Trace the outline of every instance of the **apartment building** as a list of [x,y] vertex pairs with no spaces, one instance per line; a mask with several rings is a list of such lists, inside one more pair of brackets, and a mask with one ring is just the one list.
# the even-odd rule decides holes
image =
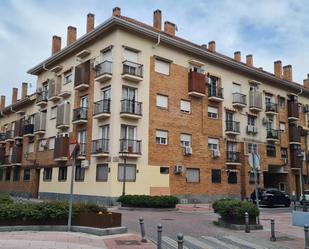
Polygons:
[[[61,37],[53,36],[51,56],[27,72],[37,76],[37,93],[30,97],[29,107],[23,106],[23,114],[5,111],[13,108],[2,106],[0,121],[3,133],[10,131],[13,123],[22,118],[26,119],[33,115],[33,134],[30,138],[25,134],[12,140],[2,139],[2,155],[10,155],[10,145],[22,144],[22,162],[18,168],[11,162],[2,163],[5,172],[11,171],[10,181],[4,172],[0,184],[4,191],[26,192],[35,197],[55,199],[64,199],[68,196],[72,162],[68,157],[68,143],[76,139],[80,145],[74,185],[75,199],[109,203],[122,194],[176,195],[183,198],[209,200],[224,196],[247,198],[253,190],[253,173],[248,161],[248,154],[254,150],[260,155],[261,163],[258,178],[260,187],[274,187],[292,194],[300,195],[302,178],[308,184],[308,147],[309,79],[304,80],[304,85],[293,82],[291,65],[283,66],[280,60],[274,63],[274,74],[254,66],[252,55],[247,55],[244,63],[238,50],[232,59],[217,52],[215,42],[198,45],[176,36],[176,25],[168,21],[163,23],[161,10],[154,11],[152,26],[121,15],[121,8],[115,7],[112,17],[95,27],[93,14],[87,14],[87,33],[77,39],[76,27],[68,26],[66,47],[61,46]],[[33,169],[32,188],[30,192],[24,182],[14,183],[14,169],[29,167]]]

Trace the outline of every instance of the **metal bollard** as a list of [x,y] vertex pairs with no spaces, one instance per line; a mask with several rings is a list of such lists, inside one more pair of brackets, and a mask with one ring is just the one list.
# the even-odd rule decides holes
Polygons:
[[270,241],[276,241],[275,230],[275,220],[273,219],[271,219],[271,234]]
[[294,205],[293,208],[295,212],[297,208],[296,207],[296,201],[294,199],[293,203],[294,201]]
[[163,225],[159,224],[157,226],[157,249],[162,249],[162,226]]
[[178,233],[177,237],[178,243],[178,249],[183,249],[184,235],[182,233]]
[[144,222],[143,217],[140,217],[139,220],[141,232],[141,238],[142,236],[141,242],[146,243],[147,241],[145,233]]
[[309,229],[307,224],[304,225],[305,239],[305,249],[309,249]]
[[245,212],[245,233],[250,233],[249,221],[249,217],[248,212]]

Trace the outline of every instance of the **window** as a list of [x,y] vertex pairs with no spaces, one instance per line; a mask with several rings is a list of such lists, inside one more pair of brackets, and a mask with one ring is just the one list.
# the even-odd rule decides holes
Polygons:
[[218,108],[214,107],[208,106],[208,116],[209,118],[218,119]]
[[[254,173],[255,172],[250,172],[249,184],[255,184]],[[260,180],[259,182],[260,178],[260,173],[257,173],[257,182],[259,185]]]
[[49,137],[48,145],[49,150],[50,149],[54,149],[55,147],[55,137],[51,137],[50,139]]
[[252,152],[257,153],[258,153],[258,145],[255,143],[249,143],[247,144],[248,154],[250,153],[254,153]]
[[247,122],[248,120],[248,125],[255,126],[256,126],[256,117],[251,115],[248,115],[248,119]]
[[52,168],[44,168],[43,175],[43,181],[51,181],[52,179]]
[[124,170],[125,172],[125,181],[128,182],[134,182],[136,179],[136,165],[132,164],[128,164],[124,165],[125,164],[119,164],[118,167],[118,181],[122,182],[123,180],[124,182]]
[[160,174],[169,174],[169,167],[160,167]]
[[30,169],[24,169],[24,173],[23,180],[25,181],[29,181],[30,179]]
[[138,53],[132,49],[126,48],[125,47],[124,54],[124,59],[131,62],[137,63],[138,61]]
[[[309,180],[308,175],[302,175],[304,184],[308,184],[309,182]],[[283,189],[283,191],[284,191],[284,190]]]
[[228,184],[237,184],[237,172],[232,171],[228,173]]
[[112,61],[112,51],[111,47],[110,47],[103,49],[101,52],[101,58],[102,62],[107,61]]
[[28,145],[28,153],[33,153],[34,151],[34,142],[29,142]]
[[187,168],[186,171],[186,181],[189,183],[199,183],[200,181],[200,171],[199,169]]
[[80,130],[82,131],[78,131],[77,136],[77,140],[80,146],[79,154],[81,155],[85,155],[86,153],[86,130]]
[[63,167],[59,167],[58,174],[58,181],[66,181],[67,179],[67,167],[65,166],[61,166]]
[[212,169],[212,183],[221,183],[221,170],[219,169]]
[[57,106],[53,106],[52,108],[51,106],[50,113],[50,119],[55,119],[57,115]]
[[279,97],[279,107],[283,109],[285,108],[285,98],[283,97]]
[[109,169],[108,168],[108,164],[97,164],[96,175],[96,181],[107,181],[108,179],[108,173]]
[[170,64],[169,62],[157,59],[155,59],[155,72],[162,73],[160,74],[170,75]]
[[286,148],[281,148],[281,158],[288,158],[288,149]]
[[85,175],[85,168],[83,168],[80,166],[76,166],[75,179],[75,181],[84,181]]
[[191,147],[191,135],[187,134],[181,134],[180,137],[181,146],[184,147]]
[[301,113],[302,111],[302,104],[299,103],[298,106],[298,113]]
[[232,93],[241,93],[241,85],[236,83],[233,83],[232,86]]
[[272,157],[276,157],[276,147],[272,145],[267,145],[266,148],[267,152],[267,156]]
[[164,96],[164,95],[157,94],[156,99],[156,106],[159,107],[167,109],[168,107],[168,96]]
[[13,167],[13,181],[19,181],[20,177],[20,168],[19,167],[15,167],[14,169]]
[[279,128],[281,132],[285,132],[286,128],[286,126],[284,122],[280,122]]
[[167,145],[168,141],[168,132],[166,131],[160,130],[156,130],[156,143],[162,145]]
[[73,78],[73,75],[71,70],[67,72],[64,74],[64,85],[72,82]]
[[190,101],[182,100],[180,102],[180,109],[182,112],[189,113],[191,112],[191,103]]
[[43,151],[47,149],[47,146],[46,139],[41,139],[40,141],[39,139],[39,144],[38,151]]
[[11,168],[6,168],[5,171],[5,181],[10,181],[11,179]]
[[218,150],[219,148],[219,139],[213,138],[208,138],[208,148],[211,150]]

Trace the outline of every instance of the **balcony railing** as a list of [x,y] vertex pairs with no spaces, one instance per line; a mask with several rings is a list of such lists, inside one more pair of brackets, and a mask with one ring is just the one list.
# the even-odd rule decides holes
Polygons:
[[221,99],[223,99],[223,88],[217,87],[215,87],[211,85],[209,85],[208,88],[208,97],[213,97]]
[[112,62],[110,61],[104,61],[100,63],[95,66],[95,76],[96,78],[101,76],[105,74],[110,74],[111,76],[112,72]]
[[34,133],[34,124],[25,124],[24,127],[24,135],[30,135]]
[[6,137],[6,133],[4,132],[0,132],[0,142],[3,141],[5,141]]
[[278,112],[278,105],[274,103],[268,102],[266,102],[265,105],[265,112],[279,113]]
[[247,102],[246,99],[246,95],[239,93],[234,93],[232,94],[233,96],[233,103],[231,104],[236,105],[246,106]]
[[241,159],[240,161],[241,157],[241,153],[240,152],[232,151],[227,151],[226,154],[226,162],[231,163],[240,163]]
[[46,130],[46,112],[39,112],[35,114],[34,119],[34,132],[45,132]]
[[66,127],[66,128],[69,127],[70,123],[70,104],[67,102],[66,102],[59,105],[58,104],[57,111],[56,126],[57,128]]
[[301,141],[301,128],[295,125],[289,125],[289,143],[300,143]]
[[79,156],[84,157],[86,156],[86,143],[85,142],[81,142],[80,144],[79,142],[79,151],[78,156],[81,157]]
[[74,86],[76,90],[83,90],[88,88],[89,87],[90,73],[90,62],[89,60],[75,67]]
[[249,96],[249,109],[252,111],[258,111],[263,109],[262,102],[262,93],[257,91],[250,91]]
[[266,133],[267,132],[266,138],[268,139],[277,140],[279,139],[280,132],[279,130],[271,129],[267,129]]
[[91,153],[94,154],[108,153],[109,151],[109,139],[100,139],[96,140],[93,140],[91,146]]
[[126,60],[127,61],[123,61],[123,75],[126,74],[127,74],[143,78],[143,65]]
[[14,138],[14,130],[7,130],[5,134],[5,138],[6,140],[10,140]]
[[189,71],[188,78],[188,87],[189,95],[195,96],[197,97],[201,97],[205,95],[205,74],[202,72]]
[[291,119],[298,119],[299,117],[298,107],[298,103],[294,101],[295,102],[288,100],[288,118]]
[[57,137],[55,140],[54,157],[54,159],[61,159],[66,160],[68,156],[69,152],[69,137]]
[[13,147],[12,156],[11,162],[12,164],[17,163],[21,163],[22,161],[22,146],[15,146]]
[[141,116],[142,114],[142,103],[134,100],[121,100],[121,113],[126,113],[130,114],[137,115]]
[[239,133],[240,131],[240,122],[232,121],[226,121],[226,131],[228,132],[232,132]]
[[49,81],[49,87],[48,96],[50,100],[56,100],[61,98],[57,96],[60,94],[61,90],[62,83],[60,79],[62,78],[58,77],[55,79],[53,79]]
[[133,154],[141,154],[141,141],[139,140],[124,139],[120,139],[120,153]]
[[48,100],[48,91],[44,90],[45,91],[38,91],[36,95],[37,95],[36,98],[36,103],[47,102]]
[[86,107],[79,107],[81,108],[73,109],[73,122],[76,121],[85,120],[85,121],[87,120],[87,116],[88,108]]
[[110,107],[111,99],[103,99],[105,100],[101,100],[94,103],[93,115],[96,115],[104,113],[110,113]]

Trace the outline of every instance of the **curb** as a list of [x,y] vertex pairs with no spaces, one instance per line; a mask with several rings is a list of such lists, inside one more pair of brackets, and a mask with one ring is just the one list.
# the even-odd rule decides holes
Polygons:
[[145,211],[156,212],[173,211],[179,211],[179,209],[177,208],[146,208],[130,207],[118,207],[118,210],[136,211]]

